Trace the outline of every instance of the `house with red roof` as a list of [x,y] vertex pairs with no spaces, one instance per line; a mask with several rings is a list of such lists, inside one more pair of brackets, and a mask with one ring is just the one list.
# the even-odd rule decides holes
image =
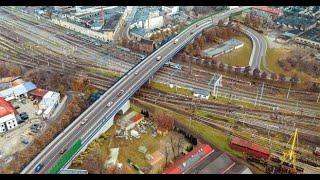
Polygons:
[[199,145],[186,155],[177,160],[174,164],[169,165],[169,167],[165,169],[164,174],[186,174],[194,167],[200,163],[207,157],[214,152],[214,150],[210,145],[206,144],[199,144]]
[[2,97],[0,97],[0,133],[5,132],[9,130],[18,126],[18,125],[17,121],[16,116],[18,113],[14,107],[13,107],[11,103],[7,101]]

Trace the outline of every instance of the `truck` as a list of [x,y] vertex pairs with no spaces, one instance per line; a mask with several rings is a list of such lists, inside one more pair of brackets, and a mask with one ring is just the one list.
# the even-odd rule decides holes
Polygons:
[[161,56],[159,56],[155,59],[158,61],[160,61],[161,60]]

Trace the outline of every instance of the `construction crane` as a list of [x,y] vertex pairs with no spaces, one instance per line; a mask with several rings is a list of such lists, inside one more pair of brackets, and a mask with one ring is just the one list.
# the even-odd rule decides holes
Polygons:
[[298,145],[298,129],[296,128],[294,133],[290,138],[288,142],[288,145],[290,145],[290,149],[287,149],[289,150],[283,152],[283,155],[281,159],[281,163],[284,170],[287,170],[288,173],[296,173],[297,171],[296,165],[297,167],[296,160],[296,154],[295,150],[297,149]]
[[290,138],[287,144],[290,148],[289,149],[284,151],[278,162],[273,159],[274,163],[275,162],[277,163],[275,164],[272,163],[268,165],[266,171],[268,172],[266,173],[277,174],[295,174],[303,172],[303,168],[297,166],[297,163],[296,150],[298,146],[298,129],[295,129],[295,131],[291,137]]

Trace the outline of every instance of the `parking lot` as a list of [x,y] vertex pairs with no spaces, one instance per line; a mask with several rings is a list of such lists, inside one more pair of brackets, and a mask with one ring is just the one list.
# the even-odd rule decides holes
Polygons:
[[[36,114],[37,109],[38,111],[37,105],[34,105],[32,101],[30,99],[26,99],[24,104],[21,102],[17,100],[12,100],[11,102],[14,107],[20,107],[17,109],[18,113],[26,112],[29,118],[20,124],[15,128],[10,130],[7,132],[1,134],[0,137],[0,162],[3,161],[1,162],[7,161],[7,162],[4,163],[8,163],[8,159],[11,159],[11,156],[15,153],[24,149],[27,145],[31,143],[37,134],[39,134],[45,127],[45,121],[41,120]],[[38,129],[38,131],[35,127],[32,133],[30,127],[34,125],[32,124],[39,124]],[[1,163],[0,166],[1,168]]]

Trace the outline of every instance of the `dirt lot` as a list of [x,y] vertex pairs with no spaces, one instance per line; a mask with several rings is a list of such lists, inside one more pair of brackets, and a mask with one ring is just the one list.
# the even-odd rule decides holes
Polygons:
[[[168,164],[170,159],[173,159],[173,155],[171,139],[172,139],[175,148],[177,149],[177,143],[180,138],[180,152],[187,148],[190,144],[184,137],[183,135],[176,132],[171,131],[165,136],[158,135],[155,137],[152,136],[152,131],[151,127],[147,127],[147,133],[141,135],[139,139],[133,138],[127,140],[123,138],[119,138],[115,137],[117,126],[113,125],[109,130],[98,139],[89,145],[88,148],[75,159],[71,167],[72,168],[83,168],[88,167],[88,164],[84,164],[85,160],[89,154],[98,151],[102,152],[102,154],[108,154],[101,160],[105,162],[105,161],[109,159],[109,150],[111,148],[119,148],[118,163],[122,163],[124,172],[122,173],[137,173],[139,172],[129,165],[128,160],[129,159],[135,164],[139,166],[144,173],[162,173],[153,169],[148,161],[144,156],[147,154],[151,154],[158,150],[165,156],[166,147],[167,147],[168,159]],[[144,146],[148,151],[144,154],[138,151],[139,146]],[[165,165],[165,157],[163,161]],[[150,121],[148,118],[146,121]]]
[[22,103],[16,100],[11,102],[13,106],[17,107],[17,106],[21,107],[17,109],[18,113],[26,112],[29,116],[29,119],[22,123],[17,126],[19,127],[9,130],[8,132],[1,134],[0,139],[0,145],[1,149],[0,160],[5,161],[17,152],[22,150],[28,145],[22,143],[23,140],[27,140],[30,144],[36,135],[30,131],[30,126],[35,123],[41,124],[42,128],[41,127],[40,131],[45,127],[45,123],[36,116],[35,113],[37,111],[37,107],[33,104],[31,100],[27,99],[26,104],[22,104]]

